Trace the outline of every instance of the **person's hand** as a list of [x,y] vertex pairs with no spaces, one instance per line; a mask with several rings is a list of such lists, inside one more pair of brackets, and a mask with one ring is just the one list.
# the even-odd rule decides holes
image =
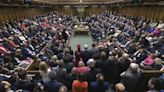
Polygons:
[[160,71],[164,71],[164,65],[160,70]]

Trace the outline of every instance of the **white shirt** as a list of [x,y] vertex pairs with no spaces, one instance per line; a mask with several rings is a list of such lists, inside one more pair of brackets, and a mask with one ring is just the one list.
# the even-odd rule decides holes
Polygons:
[[40,74],[42,76],[42,80],[45,84],[45,82],[50,81],[49,74],[49,73],[51,70],[52,69],[48,69],[46,73],[43,71],[39,70]]

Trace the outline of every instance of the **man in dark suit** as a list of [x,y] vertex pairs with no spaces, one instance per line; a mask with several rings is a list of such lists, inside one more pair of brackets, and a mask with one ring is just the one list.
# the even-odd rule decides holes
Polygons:
[[7,38],[11,36],[10,35],[8,31],[7,30],[3,30],[2,32],[3,36]]
[[2,44],[3,42],[3,46],[7,48],[7,49],[11,51],[15,51],[16,49],[10,44],[9,43],[7,38],[4,38]]
[[95,46],[97,45],[93,43],[92,46],[92,47],[89,51],[90,54],[93,58],[93,55],[99,52],[99,49]]
[[49,74],[49,76],[51,80],[51,81],[45,83],[44,87],[46,92],[59,92],[59,88],[63,85],[62,83],[56,80],[57,75],[55,71],[51,71]]
[[100,73],[99,72],[96,76],[96,78],[97,80],[90,83],[90,88],[89,92],[106,92],[106,89],[107,91],[109,87],[109,83],[105,81],[104,80],[104,76]]
[[91,57],[91,56],[88,50],[88,45],[86,43],[84,46],[84,51],[82,53],[82,57],[85,64],[87,63],[88,59],[92,58]]
[[35,85],[30,79],[30,78],[27,77],[27,71],[25,70],[20,70],[18,73],[18,77],[21,79],[19,80],[16,88],[26,90],[32,92],[34,88],[34,84]]

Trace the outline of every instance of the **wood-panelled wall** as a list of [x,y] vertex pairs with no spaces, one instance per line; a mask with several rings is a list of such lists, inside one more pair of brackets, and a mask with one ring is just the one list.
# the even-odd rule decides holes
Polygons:
[[130,7],[125,7],[113,8],[112,11],[117,11],[115,12],[120,13],[124,15],[131,16],[135,16],[143,18],[147,18],[155,20],[157,19],[158,20],[164,20],[164,6],[128,6]]
[[60,7],[55,7],[54,10],[55,11],[66,14],[67,15],[77,15],[77,11],[76,8],[69,6],[70,7],[64,6],[66,7],[62,6],[58,6]]
[[0,22],[10,21],[23,18],[28,17],[35,16],[49,12],[51,11],[44,8],[38,8],[24,7],[0,7]]
[[108,10],[108,8],[104,6],[93,6],[89,7],[86,7],[85,9],[85,13],[86,17],[88,15],[98,14],[104,12],[106,10]]
[[[164,6],[130,6],[118,7],[100,6],[88,6],[90,7],[85,7],[84,15],[86,16],[96,14],[98,14],[107,10],[119,13],[125,15],[131,16],[135,16],[143,18],[147,18],[156,20],[156,19],[160,20],[164,20]],[[38,8],[26,7],[0,7],[0,22],[1,22],[9,20],[14,20],[27,17],[36,16],[38,15],[48,13],[46,12],[56,11],[69,15],[78,15],[78,13],[76,7],[71,6],[69,7],[60,6],[56,6],[52,8],[42,8],[36,7]]]
[[125,15],[130,16],[134,16],[143,18],[147,18],[155,20],[163,20],[164,22],[164,6],[130,6],[118,7],[120,6],[116,7],[107,7],[109,6],[102,7],[98,6],[100,7],[87,7],[85,13],[86,15],[93,14],[97,14],[106,10],[107,10],[119,13]]

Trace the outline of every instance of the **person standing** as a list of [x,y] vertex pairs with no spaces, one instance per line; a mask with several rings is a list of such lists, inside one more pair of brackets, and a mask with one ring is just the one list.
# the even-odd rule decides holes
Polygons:
[[122,73],[121,74],[120,76],[122,77],[121,81],[125,86],[127,92],[135,92],[135,90],[141,75],[141,70],[139,68],[138,64],[134,63],[131,63],[127,71],[126,71]]
[[74,80],[72,86],[72,92],[88,92],[88,82],[86,80],[86,75],[82,73],[80,73],[79,75],[78,73],[77,80]]

